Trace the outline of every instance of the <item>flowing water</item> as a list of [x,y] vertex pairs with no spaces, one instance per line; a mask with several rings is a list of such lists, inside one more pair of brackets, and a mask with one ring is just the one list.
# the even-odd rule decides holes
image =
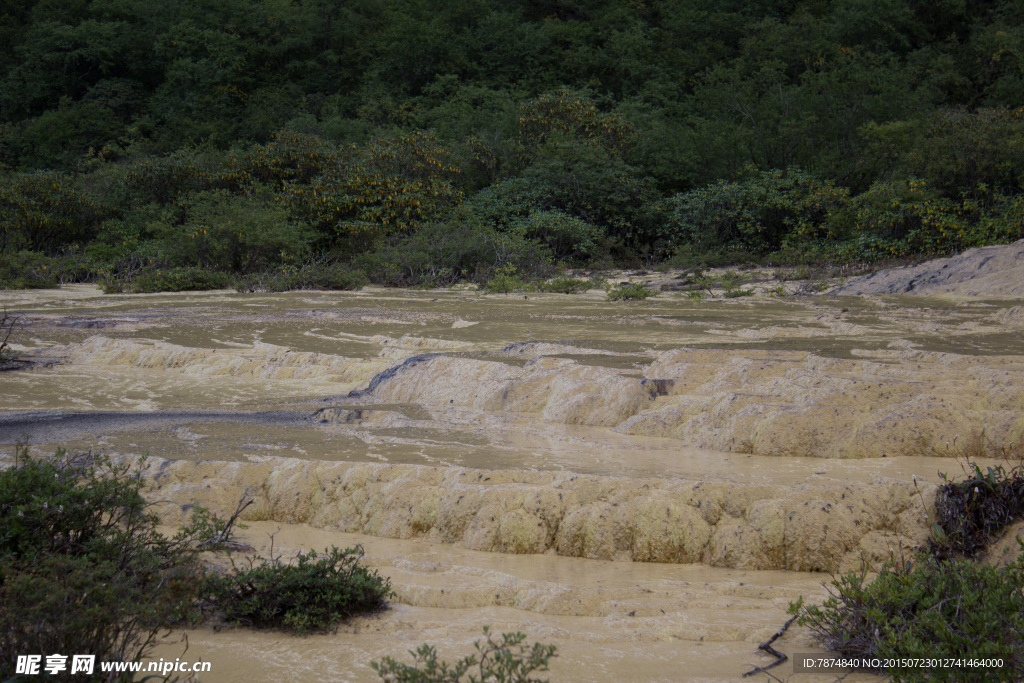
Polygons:
[[[40,453],[57,447],[98,448],[125,458],[149,453],[150,495],[167,524],[179,523],[191,502],[229,511],[245,490],[256,498],[245,535],[258,547],[274,532],[278,550],[363,544],[369,564],[392,578],[398,595],[390,610],[345,624],[337,634],[300,639],[245,630],[190,633],[188,654],[169,641],[159,655],[212,660],[215,680],[377,680],[367,662],[431,641],[448,658],[470,652],[484,625],[558,645],[552,680],[735,680],[751,666],[771,661],[756,650],[786,619],[786,605],[800,595],[821,599],[826,574],[878,561],[923,541],[939,471],[958,473],[957,453],[994,456],[1024,438],[1024,307],[1012,300],[888,297],[755,298],[694,302],[675,293],[642,302],[608,302],[604,294],[483,296],[474,292],[367,289],[361,292],[246,295],[225,292],[106,296],[88,285],[52,291],[1,293],[6,309],[24,320],[12,340],[34,368],[0,374],[0,455],[23,439]],[[815,651],[807,633],[795,628],[775,645],[788,652]]]

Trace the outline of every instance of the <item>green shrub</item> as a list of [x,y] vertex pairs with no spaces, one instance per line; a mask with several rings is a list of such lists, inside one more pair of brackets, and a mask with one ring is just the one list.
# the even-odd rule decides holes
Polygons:
[[82,190],[75,178],[64,173],[40,172],[10,174],[0,178],[0,253],[25,249],[53,254],[68,244],[86,242],[95,235],[98,225],[112,214],[111,209],[100,204]]
[[610,301],[627,300],[643,300],[649,297],[657,296],[658,292],[647,288],[645,283],[622,282],[617,286],[607,290],[608,298]]
[[[724,290],[723,297],[730,298],[735,298],[754,295],[755,291],[751,289],[743,289],[742,285],[747,283],[749,280],[746,276],[736,271],[728,271],[720,277],[720,282]],[[695,278],[698,282],[702,279],[699,276]]]
[[848,238],[835,246],[840,257],[872,261],[881,258],[902,257],[915,253],[949,253],[970,245],[973,240],[970,233],[979,216],[979,206],[971,201],[958,202],[942,197],[923,180],[911,178],[906,180],[876,182],[865,192],[851,200],[846,211],[837,212],[832,221],[835,232]]
[[369,283],[364,273],[341,264],[319,263],[311,263],[296,269],[286,269],[263,273],[253,273],[236,278],[235,287],[240,292],[279,292],[297,290],[359,290]]
[[137,660],[148,652],[160,629],[190,617],[202,571],[190,547],[167,539],[156,531],[157,522],[141,496],[142,478],[129,465],[115,465],[106,457],[60,451],[50,460],[29,459],[26,447],[17,448],[15,465],[0,473],[0,680],[14,674],[15,655],[31,653],[94,653],[99,660]]
[[1015,241],[1024,237],[1024,194],[1015,196],[1007,196],[997,195],[989,206],[976,227],[976,234],[971,243],[978,245]]
[[8,254],[0,253],[0,289],[18,289],[55,288],[59,286],[58,275],[54,266],[53,260],[38,252],[24,251],[20,251]]
[[506,294],[515,292],[534,291],[536,288],[533,284],[525,280],[518,274],[515,266],[511,264],[505,264],[495,270],[494,276],[487,280],[483,288],[487,294],[502,293]]
[[124,170],[122,183],[134,204],[144,204],[149,203],[168,204],[180,196],[231,186],[224,154],[208,148],[185,148],[163,156],[144,156],[128,163]]
[[[832,581],[828,597],[822,606],[806,606],[802,600],[790,605],[790,612],[799,615],[798,624],[809,627],[818,641],[826,648],[850,656],[877,658],[1003,658],[1006,667],[985,680],[1005,680],[1005,675],[1021,671],[1024,663],[1024,560],[1020,559],[1002,569],[967,559],[943,560],[920,553],[913,562],[893,561],[886,563],[872,581],[867,581],[867,570],[845,574]],[[895,680],[931,680],[958,681],[967,676],[979,681],[986,673],[969,669],[898,667],[886,671]]]
[[592,282],[589,280],[582,280],[571,277],[561,276],[552,279],[539,285],[540,291],[567,294],[573,294],[587,291],[592,288]]
[[530,677],[535,672],[548,670],[550,659],[557,656],[555,646],[536,643],[530,648],[523,644],[527,636],[521,633],[504,633],[498,641],[490,633],[488,627],[484,627],[485,643],[478,641],[474,644],[478,653],[459,660],[453,665],[438,660],[436,649],[432,646],[425,644],[410,653],[415,657],[415,665],[403,664],[389,657],[370,665],[386,683],[547,683],[542,679]]
[[966,196],[979,201],[994,193],[1019,191],[1024,172],[1024,113],[1021,109],[993,108],[941,108],[917,119],[866,125],[862,133],[871,159],[875,162],[888,157],[890,169],[898,175],[919,177],[937,189],[941,196],[952,199]]
[[379,241],[354,261],[362,267],[373,282],[390,286],[429,287],[449,286],[464,281],[484,282],[495,269],[504,265],[510,265],[519,271],[540,276],[550,270],[550,253],[539,244],[516,233],[503,233],[472,218],[463,220],[461,216],[450,221],[423,226],[409,235],[395,236]]
[[343,620],[355,614],[382,609],[392,592],[389,581],[359,564],[364,550],[359,546],[343,550],[333,547],[322,555],[314,551],[298,554],[296,564],[286,564],[273,557],[247,569],[235,569],[228,574],[209,576],[205,589],[208,601],[222,612],[225,621],[260,628],[278,628],[300,634],[333,629]]
[[604,236],[603,230],[584,221],[577,217],[568,215],[557,209],[547,211],[534,211],[524,218],[513,223],[512,229],[520,232],[528,239],[536,240],[548,247],[556,259],[566,259],[581,262],[596,254],[598,247]]
[[515,177],[498,182],[483,189],[468,198],[463,207],[465,213],[470,219],[501,231],[507,231],[517,222],[528,216],[531,212],[543,210],[549,202],[549,188],[541,185],[532,179]]
[[699,250],[747,251],[762,255],[778,250],[787,244],[794,245],[812,242],[828,236],[827,217],[848,202],[848,190],[798,169],[764,171],[755,178],[741,182],[721,182],[674,196],[664,202],[668,216],[667,235],[675,244],[691,244]]
[[239,183],[247,183],[252,180],[270,185],[276,189],[282,189],[286,183],[308,184],[315,178],[334,170],[345,158],[345,152],[334,144],[318,136],[285,129],[274,134],[272,140],[266,144],[256,144],[241,153],[232,155],[229,160],[231,170],[227,172]]
[[127,292],[132,293],[145,293],[191,291],[199,291],[229,288],[234,280],[230,274],[196,267],[147,269],[133,275],[101,281],[104,292],[109,293]]
[[265,187],[248,187],[245,195],[234,195],[225,190],[212,190],[179,198],[175,211],[167,211],[162,219],[151,227],[159,241],[159,258],[162,263],[171,266],[195,266],[238,273],[248,273],[299,262],[309,255],[314,235],[308,225],[292,220],[287,210],[279,204]]
[[464,195],[454,184],[461,172],[452,162],[450,150],[429,133],[419,132],[376,138],[358,147],[352,146],[343,161],[309,182],[287,184],[281,198],[283,204],[326,237],[335,238],[356,235],[379,237],[405,233],[433,221],[442,220],[449,211],[461,204]]

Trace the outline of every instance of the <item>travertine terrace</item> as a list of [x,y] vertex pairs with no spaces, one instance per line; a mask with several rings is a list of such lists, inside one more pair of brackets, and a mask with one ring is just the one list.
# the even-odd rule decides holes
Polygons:
[[[98,448],[128,459],[148,453],[149,495],[168,525],[180,522],[193,502],[229,509],[246,490],[255,497],[245,535],[258,547],[273,533],[279,550],[364,543],[369,563],[394,579],[398,596],[392,610],[348,623],[338,634],[295,641],[276,634],[194,632],[189,656],[208,656],[225,673],[216,680],[246,680],[246,666],[314,680],[376,680],[368,661],[431,641],[448,655],[466,652],[484,624],[559,645],[552,680],[681,680],[734,680],[751,665],[766,663],[755,647],[784,622],[787,603],[801,594],[819,599],[827,574],[874,562],[923,542],[939,470],[955,474],[964,449],[991,457],[1024,437],[1024,317],[1020,301],[1006,297],[826,296],[693,301],[676,292],[642,302],[608,303],[604,293],[485,296],[469,291],[404,291],[369,289],[355,293],[105,295],[84,284],[53,291],[2,294],[8,309],[26,321],[14,342],[35,368],[1,374],[0,450],[8,455],[23,437],[40,453],[61,445]],[[810,651],[807,635],[794,629],[782,642],[789,651]]]

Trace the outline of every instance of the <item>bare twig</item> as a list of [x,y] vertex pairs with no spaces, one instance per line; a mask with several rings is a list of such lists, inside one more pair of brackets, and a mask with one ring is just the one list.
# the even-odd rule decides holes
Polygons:
[[17,322],[17,318],[11,316],[4,307],[2,315],[0,318],[0,359],[4,358],[8,352],[9,346],[8,342]]
[[234,524],[241,513],[248,507],[254,503],[254,499],[248,497],[248,489],[242,495],[236,507],[235,511],[227,521],[217,540],[218,544],[226,544],[233,543],[232,536],[234,532]]
[[789,627],[796,619],[798,615],[794,615],[767,641],[759,645],[758,649],[763,650],[772,656],[776,657],[776,661],[765,667],[756,667],[749,671],[744,673],[742,677],[748,677],[760,673],[767,673],[768,669],[774,668],[788,659],[787,655],[774,649],[771,645],[786,632]]

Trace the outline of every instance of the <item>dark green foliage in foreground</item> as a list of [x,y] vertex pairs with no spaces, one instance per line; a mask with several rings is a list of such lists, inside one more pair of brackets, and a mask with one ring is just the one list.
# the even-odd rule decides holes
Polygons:
[[868,568],[835,578],[828,589],[831,596],[820,606],[806,606],[801,599],[789,608],[801,625],[809,626],[822,646],[846,655],[876,658],[958,657],[1003,658],[1005,667],[998,671],[912,667],[887,671],[897,680],[1015,680],[1024,665],[1024,542],[1015,561],[1000,567],[971,558],[988,544],[1002,528],[1024,515],[1024,484],[1020,465],[1008,471],[1001,466],[982,469],[971,458],[985,454],[986,442],[984,430],[968,439],[969,445],[957,447],[967,477],[957,482],[946,478],[936,497],[936,523],[927,549],[919,551],[911,561],[891,559],[882,566],[874,580],[868,581]]
[[314,551],[298,554],[296,564],[285,564],[274,558],[243,570],[236,567],[229,574],[209,576],[206,589],[208,601],[222,612],[225,621],[260,628],[278,628],[300,634],[332,629],[345,619],[355,614],[382,609],[391,593],[390,582],[359,564],[363,554],[362,548],[358,546],[343,550],[333,547],[321,555]]
[[798,624],[809,627],[823,646],[846,655],[879,658],[922,658],[943,657],[1002,658],[1006,668],[986,674],[981,670],[908,667],[891,669],[887,673],[897,680],[1009,680],[1024,667],[1024,559],[1001,568],[967,559],[942,560],[922,553],[911,562],[888,562],[873,580],[868,581],[866,572],[850,573],[834,579],[829,590],[830,596],[821,607],[804,605],[802,599],[791,606],[791,613],[799,614]]
[[159,629],[189,617],[202,571],[192,552],[180,543],[166,539],[155,530],[157,522],[140,494],[142,479],[127,465],[114,465],[108,458],[86,454],[71,455],[61,450],[51,460],[28,460],[27,450],[18,449],[19,464],[0,473],[0,679],[13,674],[16,654],[81,653],[95,654],[98,660],[136,660],[149,650]]
[[98,660],[135,661],[149,653],[161,628],[197,621],[213,610],[231,622],[283,629],[298,633],[329,629],[353,614],[380,609],[391,592],[389,582],[361,566],[362,548],[300,554],[294,566],[277,559],[250,562],[250,568],[221,575],[208,573],[199,562],[199,551],[231,542],[232,525],[246,502],[227,521],[197,505],[190,524],[170,540],[156,531],[157,520],[142,497],[142,466],[118,465],[105,456],[88,453],[71,455],[62,450],[46,461],[29,458],[27,447],[18,447],[15,465],[0,472],[0,681],[14,675],[16,654],[95,654]]
[[521,633],[505,633],[498,639],[490,633],[488,627],[484,627],[485,642],[476,641],[475,646],[477,653],[459,660],[453,665],[438,660],[436,649],[426,643],[411,653],[415,658],[415,665],[407,665],[388,657],[370,665],[386,683],[546,683],[546,679],[531,677],[536,672],[547,671],[551,658],[556,656],[556,646],[536,643],[531,647],[525,645],[526,636]]

